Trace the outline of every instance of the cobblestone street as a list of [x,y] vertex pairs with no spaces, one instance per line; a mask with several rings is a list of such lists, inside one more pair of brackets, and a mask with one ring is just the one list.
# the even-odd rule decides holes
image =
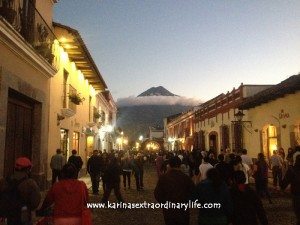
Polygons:
[[[164,225],[162,210],[158,209],[154,210],[150,209],[137,209],[125,210],[103,209],[94,209],[93,212],[94,220],[94,224],[109,225],[117,224],[124,225]],[[272,196],[273,200],[273,204],[269,204],[268,201],[263,200],[264,206],[268,215],[270,225],[295,225],[295,217],[293,213],[291,200],[288,194],[273,191]],[[121,190],[126,202],[155,202],[153,191],[157,181],[157,177],[154,168],[151,166],[146,169],[144,177],[145,190],[139,192],[134,189],[134,179],[132,176],[132,189]],[[191,225],[197,224],[197,210],[195,209],[191,211]],[[101,190],[101,196],[96,196],[90,195],[90,202],[99,202],[101,197],[103,192]],[[114,194],[112,194],[109,201],[116,201]]]

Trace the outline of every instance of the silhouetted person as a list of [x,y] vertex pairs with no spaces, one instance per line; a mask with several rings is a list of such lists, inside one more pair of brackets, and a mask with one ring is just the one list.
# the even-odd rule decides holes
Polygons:
[[[194,189],[194,185],[190,177],[185,174],[180,170],[181,160],[176,156],[169,158],[169,169],[165,174],[161,175],[155,188],[154,193],[156,200],[161,203],[169,202],[176,203],[185,203],[189,200]],[[189,210],[179,209],[163,209],[164,220],[166,225],[189,225]]]
[[[268,223],[267,217],[260,198],[255,191],[250,188],[246,183],[246,177],[243,171],[239,170],[234,172],[233,177],[233,184],[231,190],[231,194],[233,205],[233,212],[232,219],[233,225],[259,225],[257,224],[267,225]],[[260,223],[257,222],[260,221]]]
[[72,150],[72,156],[69,157],[68,162],[68,163],[72,163],[75,167],[77,170],[77,177],[78,179],[78,174],[82,167],[83,163],[82,159],[81,157],[77,155],[77,151],[76,150]]
[[56,152],[56,154],[51,158],[50,167],[52,170],[52,185],[58,180],[61,178],[61,172],[63,167],[66,163],[65,157],[62,154],[61,149],[57,149]]
[[92,185],[93,194],[98,194],[99,192],[99,187],[100,177],[103,165],[103,163],[102,159],[99,155],[98,152],[99,154],[98,150],[94,150],[93,153],[93,155],[88,159],[87,164],[87,172],[90,174]]
[[265,159],[265,157],[263,153],[259,153],[257,162],[255,163],[253,176],[255,180],[255,182],[256,190],[259,196],[262,197],[263,197],[265,194],[268,199],[270,203],[272,203],[271,200],[270,194],[268,188],[268,165]]
[[206,203],[219,203],[219,207],[213,208],[199,208],[198,224],[201,225],[216,225],[214,224],[223,225],[227,225],[231,216],[232,212],[232,203],[229,191],[227,186],[223,180],[222,180],[220,175],[217,169],[211,168],[206,172],[207,179],[201,181],[196,187],[193,197],[195,201],[197,199],[199,204],[203,205]]
[[114,190],[115,195],[118,201],[120,202],[124,202],[120,192],[120,180],[121,168],[116,157],[111,155],[111,156],[108,157],[108,161],[107,166],[104,172],[105,182],[106,182],[105,189],[103,197],[101,201],[106,204],[108,200],[112,190]]
[[284,177],[282,182],[280,185],[283,190],[290,184],[291,186],[291,190],[293,201],[293,205],[294,211],[296,215],[297,221],[297,225],[300,225],[300,155],[298,155],[295,160],[295,162],[294,167],[289,167],[288,171],[286,173],[285,177]]

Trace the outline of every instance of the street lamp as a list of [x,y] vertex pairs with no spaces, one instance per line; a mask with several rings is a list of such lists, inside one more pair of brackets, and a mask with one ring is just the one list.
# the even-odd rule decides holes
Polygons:
[[238,122],[241,122],[245,114],[241,111],[239,110],[238,112],[234,114],[235,117]]
[[[236,119],[236,121],[232,121],[233,125],[234,123],[234,127],[235,145],[235,150],[239,150],[243,149],[243,131],[244,123],[250,123],[251,127],[252,126],[252,122],[250,121],[244,121],[243,118],[245,115],[240,109],[238,112],[234,114],[234,116]],[[247,131],[251,133],[246,127],[245,127]]]

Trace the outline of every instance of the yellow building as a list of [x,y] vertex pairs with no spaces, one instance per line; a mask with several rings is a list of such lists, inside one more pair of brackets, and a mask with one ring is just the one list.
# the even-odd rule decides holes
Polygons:
[[[247,85],[241,84],[238,88],[224,94],[223,93],[212,99],[198,106],[198,109],[195,113],[194,132],[194,148],[199,149],[212,150],[216,153],[220,153],[221,150],[229,149],[232,151],[237,151],[245,147],[244,143],[243,134],[249,131],[249,124],[245,123],[242,127],[237,118],[239,104],[243,102],[247,97],[252,96],[265,89],[271,87],[271,85]],[[245,113],[243,120],[247,122],[247,113]]]
[[[32,160],[33,164],[32,175],[39,183],[41,187],[45,187],[51,175],[49,164],[51,157],[55,152],[57,148],[61,148],[67,159],[72,149],[76,149],[85,161],[93,150],[104,146],[112,148],[114,140],[109,135],[115,124],[116,116],[116,107],[113,99],[98,69],[78,32],[72,28],[52,22],[53,5],[57,1],[39,0],[41,1],[17,0],[0,2],[0,167],[0,178],[13,172],[15,158],[22,156],[26,156]],[[108,137],[99,144],[96,140],[100,139],[100,133]]]
[[43,187],[46,175],[44,162],[47,157],[48,134],[49,120],[48,120],[50,100],[50,81],[57,71],[56,67],[52,65],[53,57],[51,50],[52,44],[55,38],[52,29],[52,10],[53,4],[57,1],[39,0],[34,6],[31,1],[21,1],[17,1],[1,2],[0,7],[0,167],[0,178],[9,174],[13,171],[15,159],[20,156],[26,156],[30,158],[33,163],[32,175]]
[[[112,128],[114,124],[116,111],[113,107],[114,103],[113,98],[107,90],[107,86],[82,39],[78,31],[63,24],[53,23],[54,28],[54,32],[58,40],[53,46],[55,58],[54,63],[58,69],[58,73],[51,79],[50,90],[49,136],[48,149],[48,159],[55,154],[57,148],[60,148],[68,160],[72,150],[76,150],[85,162],[89,156],[91,156],[94,149],[101,149],[104,143],[99,145],[99,141],[98,134],[102,133],[103,129],[108,129],[109,125]],[[50,178],[51,173],[48,173],[48,178]],[[102,142],[109,142],[105,140]],[[114,141],[108,140],[112,143]]]
[[190,110],[190,111],[170,116],[169,117],[165,119],[165,141],[164,145],[167,150],[191,150],[194,148],[193,144],[194,122],[195,114],[195,110]]
[[242,110],[247,110],[248,119],[250,123],[249,132],[244,132],[245,147],[249,150],[250,156],[256,158],[258,153],[262,152],[268,157],[272,155],[272,151],[282,147],[285,151],[286,155],[288,147],[295,147],[296,145],[300,145],[300,75],[295,75],[270,88],[258,93],[255,95],[245,100],[238,108]]

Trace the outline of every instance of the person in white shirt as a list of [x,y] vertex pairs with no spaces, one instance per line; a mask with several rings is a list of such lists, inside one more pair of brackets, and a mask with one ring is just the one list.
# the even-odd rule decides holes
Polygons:
[[199,175],[201,178],[201,180],[205,180],[207,178],[206,174],[209,169],[213,168],[213,167],[209,162],[208,163],[209,159],[208,157],[204,157],[200,166],[199,167],[199,171],[200,171]]
[[245,175],[246,179],[245,185],[246,184],[250,183],[249,182],[250,170],[250,168],[247,164],[242,162],[242,157],[240,156],[236,156],[236,158],[234,166],[234,171],[243,171]]
[[253,163],[252,158],[247,155],[247,151],[248,150],[244,149],[242,151],[241,159],[242,157],[242,162],[246,164],[251,168],[253,167]]
[[270,165],[272,169],[273,179],[273,185],[276,189],[279,182],[279,184],[280,184],[282,180],[282,174],[283,160],[281,156],[280,157],[275,149],[273,152],[273,154],[270,158]]

